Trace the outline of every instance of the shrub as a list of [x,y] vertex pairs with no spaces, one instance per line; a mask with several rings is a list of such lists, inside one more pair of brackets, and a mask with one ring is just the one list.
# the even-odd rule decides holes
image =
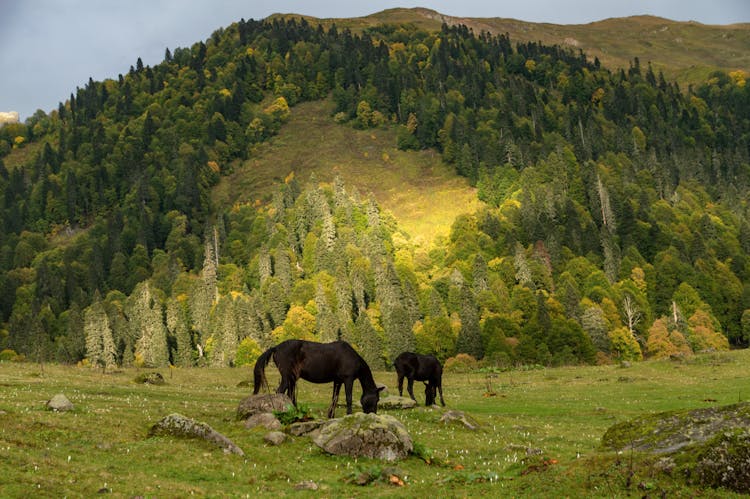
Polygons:
[[235,358],[235,366],[254,365],[257,359],[262,353],[261,349],[256,341],[252,337],[247,337],[242,340],[238,346]]
[[310,413],[311,411],[309,407],[303,404],[299,404],[296,408],[294,405],[288,405],[284,411],[273,411],[274,416],[277,418],[282,425],[289,425],[296,422],[312,420],[313,418]]
[[22,360],[14,350],[10,349],[5,349],[1,351],[0,352],[0,362],[11,361],[18,361]]
[[472,355],[461,353],[449,358],[445,362],[444,369],[448,372],[464,373],[474,371],[478,366],[478,362]]

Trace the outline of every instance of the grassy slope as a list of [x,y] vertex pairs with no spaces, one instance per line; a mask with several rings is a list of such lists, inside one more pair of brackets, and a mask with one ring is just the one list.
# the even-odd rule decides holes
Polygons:
[[[546,44],[566,45],[582,50],[592,58],[597,57],[609,69],[627,68],[637,56],[644,68],[651,61],[655,72],[662,71],[668,80],[676,80],[685,88],[690,84],[702,83],[711,71],[718,69],[729,71],[740,69],[750,73],[750,24],[718,25],[706,25],[695,22],[679,22],[651,16],[638,16],[608,19],[583,25],[561,25],[545,23],[532,23],[513,19],[452,17],[425,8],[390,9],[364,17],[347,19],[318,19],[307,17],[310,22],[321,22],[325,25],[333,24],[355,30],[383,23],[412,23],[425,30],[438,30],[442,23],[468,25],[474,32],[509,33],[512,42],[541,41]],[[286,13],[285,17],[298,17]]]
[[225,208],[237,202],[267,201],[272,193],[290,172],[294,172],[303,186],[313,173],[320,182],[331,182],[337,174],[343,180],[346,187],[355,186],[363,197],[371,193],[382,207],[392,212],[402,229],[415,239],[429,242],[439,235],[447,235],[453,221],[457,215],[475,210],[479,205],[475,190],[443,163],[438,153],[431,151],[410,152],[400,151],[396,148],[395,130],[391,129],[355,130],[349,126],[336,124],[330,116],[331,104],[328,100],[301,104],[293,108],[291,119],[269,143],[261,146],[251,159],[235,167],[233,172],[223,178],[212,194],[216,208]]
[[[632,464],[631,457],[598,451],[601,436],[612,424],[651,412],[729,404],[750,398],[749,350],[699,356],[685,362],[653,361],[634,363],[632,367],[594,366],[504,372],[489,380],[496,396],[487,397],[488,379],[482,374],[445,374],[444,382],[447,407],[468,412],[485,426],[477,432],[438,423],[443,409],[418,408],[410,411],[384,411],[403,422],[415,442],[431,449],[438,463],[428,464],[414,456],[395,464],[407,478],[405,487],[399,488],[379,483],[362,488],[342,481],[357,468],[383,467],[383,463],[323,455],[307,438],[298,437],[279,447],[265,446],[262,430],[248,430],[233,418],[239,401],[249,394],[249,388],[236,385],[251,376],[249,368],[225,369],[175,369],[162,371],[167,383],[162,386],[135,385],[136,371],[131,368],[105,374],[93,369],[48,365],[0,363],[0,472],[3,497],[91,497],[105,487],[116,497],[183,497],[188,495],[226,497],[298,495],[335,497],[370,496],[425,497],[440,488],[442,497],[616,497],[649,495],[675,497],[728,495],[686,488],[674,477],[654,475],[651,469]],[[229,437],[245,451],[245,457],[223,454],[221,450],[203,442],[145,437],[150,426],[173,411],[205,423]],[[332,387],[301,382],[298,393],[300,402],[309,406],[316,417],[323,417]],[[44,410],[44,402],[57,393],[65,393],[76,406],[72,413],[53,414]],[[315,492],[294,492],[294,485],[304,480],[314,480],[322,490]],[[374,377],[395,392],[395,373],[377,372]],[[272,385],[279,379],[273,365],[267,369]],[[354,397],[358,399],[362,391],[357,383]]]

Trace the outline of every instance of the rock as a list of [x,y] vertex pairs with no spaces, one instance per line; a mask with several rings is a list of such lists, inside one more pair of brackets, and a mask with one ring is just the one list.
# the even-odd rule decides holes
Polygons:
[[206,423],[198,422],[179,414],[174,413],[167,416],[152,426],[149,432],[149,437],[165,435],[170,436],[188,438],[199,438],[214,444],[222,448],[225,453],[232,453],[244,456],[244,452],[229,439],[223,435],[217,432]]
[[296,484],[294,487],[295,490],[312,490],[314,491],[319,489],[319,486],[313,481],[309,480],[305,480]]
[[743,494],[750,494],[750,432],[746,429],[738,429],[733,431],[726,431],[719,434],[696,449],[696,463],[690,474],[693,481],[705,487],[724,488]]
[[251,416],[245,420],[245,428],[250,429],[254,428],[258,426],[262,426],[268,430],[279,430],[282,426],[278,419],[274,415],[270,413],[259,413]]
[[74,406],[70,400],[63,394],[55,394],[46,404],[47,409],[52,411],[59,412],[64,412],[73,410]]
[[142,373],[137,376],[134,380],[135,383],[143,384],[158,385],[164,385],[165,381],[162,375],[158,372],[150,372],[148,373]]
[[364,457],[392,461],[405,458],[413,449],[413,443],[404,425],[392,416],[369,413],[356,413],[345,417],[326,421],[321,427],[318,434],[312,439],[317,445],[330,454],[354,457]]
[[263,394],[251,395],[240,402],[237,411],[237,420],[246,419],[254,414],[263,413],[272,413],[275,411],[285,411],[289,406],[293,406],[291,399],[285,394],[275,394]]
[[281,432],[277,431],[272,431],[264,436],[264,441],[271,445],[277,446],[281,444],[286,441],[287,435]]
[[480,428],[480,424],[472,417],[466,414],[462,411],[454,410],[450,410],[443,414],[440,420],[441,423],[452,423],[457,422],[461,424],[468,429],[472,430],[476,430]]
[[602,438],[602,448],[618,451],[637,451],[659,456],[662,466],[658,469],[673,476],[685,476],[691,482],[710,487],[723,487],[739,493],[750,493],[750,403],[745,402],[727,406],[707,408],[685,411],[674,411],[648,415],[611,426]]
[[311,421],[300,422],[294,423],[289,426],[288,431],[291,435],[297,436],[308,435],[313,436],[312,433],[316,432],[319,428],[328,422],[327,420],[315,420]]
[[379,409],[391,410],[392,409],[411,409],[417,406],[417,402],[408,397],[396,396],[389,396],[384,398],[380,399],[378,406]]

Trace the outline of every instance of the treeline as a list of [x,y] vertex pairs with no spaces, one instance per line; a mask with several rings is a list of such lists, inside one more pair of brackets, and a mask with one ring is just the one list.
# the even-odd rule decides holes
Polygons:
[[[383,26],[355,34],[293,21],[241,21],[190,47],[166,51],[163,63],[147,68],[139,61],[116,80],[90,81],[50,114],[37,113],[24,124],[0,128],[0,266],[2,347],[74,362],[87,355],[83,324],[107,311],[113,333],[113,357],[124,363],[146,353],[137,330],[125,335],[108,307],[115,306],[127,320],[134,296],[148,294],[150,307],[160,306],[169,347],[157,356],[160,361],[193,358],[212,346],[211,312],[202,311],[203,319],[184,319],[190,341],[170,331],[168,300],[191,295],[188,276],[204,273],[213,246],[216,267],[237,266],[229,285],[218,273],[219,296],[259,302],[265,286],[287,297],[255,306],[261,333],[236,333],[235,343],[250,335],[261,347],[289,316],[298,317],[301,307],[316,320],[313,332],[327,338],[353,334],[344,317],[356,325],[365,310],[374,332],[385,331],[379,351],[386,361],[397,338],[445,357],[460,352],[525,362],[592,362],[596,356],[636,358],[651,353],[746,345],[750,339],[750,229],[747,197],[750,173],[750,96],[742,73],[716,74],[704,86],[684,92],[635,60],[629,69],[611,72],[579,53],[534,43],[512,45],[507,36],[474,35],[466,27],[446,27],[432,34],[407,26]],[[408,296],[370,298],[338,316],[334,335],[324,321],[325,312],[289,298],[298,276],[276,285],[272,269],[283,251],[310,276],[323,269],[338,283],[337,268],[305,266],[302,256],[307,230],[321,238],[312,225],[285,229],[298,237],[268,246],[269,229],[252,217],[234,228],[230,216],[213,213],[209,189],[237,162],[252,156],[255,146],[276,133],[297,102],[333,96],[338,120],[357,127],[398,126],[401,149],[435,147],[456,170],[476,184],[489,209],[457,220],[451,238],[425,255],[404,243],[401,255],[406,262],[383,274],[393,289],[415,288]],[[321,207],[306,206],[312,214],[297,214],[299,197],[286,193],[273,201],[277,214],[294,206],[295,219],[325,215]],[[21,147],[35,152],[25,166],[4,167],[1,156]],[[388,266],[365,252],[370,267]],[[231,348],[220,347],[225,359],[232,360]],[[347,228],[333,223],[337,235]],[[425,300],[435,302],[427,314]]]

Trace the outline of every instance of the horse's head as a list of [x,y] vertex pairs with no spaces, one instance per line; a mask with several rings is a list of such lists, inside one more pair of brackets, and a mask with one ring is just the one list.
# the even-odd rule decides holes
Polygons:
[[363,409],[363,413],[376,413],[379,400],[379,396],[381,391],[385,389],[385,386],[380,386],[376,390],[363,393],[360,401]]

